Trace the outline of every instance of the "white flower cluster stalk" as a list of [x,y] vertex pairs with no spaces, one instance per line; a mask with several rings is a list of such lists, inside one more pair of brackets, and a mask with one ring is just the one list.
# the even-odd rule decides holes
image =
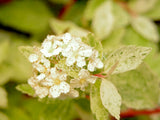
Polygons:
[[[79,92],[77,91],[81,90],[84,91],[86,86],[88,86],[89,83],[94,84],[97,78],[90,73],[93,72],[97,69],[96,68],[100,69],[103,68],[103,64],[99,57],[98,52],[98,51],[93,48],[82,42],[81,38],[76,38],[72,36],[68,33],[65,34],[60,36],[49,35],[46,39],[45,39],[40,48],[36,47],[35,48],[34,54],[30,54],[29,58],[28,58],[30,62],[31,62],[34,69],[34,73],[32,77],[28,80],[29,85],[35,90],[35,93],[38,97],[43,98],[47,96],[53,98],[55,98],[66,95],[73,97],[77,97],[79,96]],[[56,64],[57,64],[59,60],[64,59],[65,59],[65,63],[67,67],[76,66],[80,69],[77,79],[70,76],[61,69],[57,68]]]

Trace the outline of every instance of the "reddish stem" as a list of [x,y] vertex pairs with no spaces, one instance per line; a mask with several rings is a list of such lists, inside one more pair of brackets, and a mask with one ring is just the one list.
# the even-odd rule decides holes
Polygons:
[[94,74],[94,76],[101,78],[105,78],[106,76],[99,74]]
[[58,17],[60,19],[62,19],[68,11],[77,1],[78,0],[70,0],[70,2],[69,2],[61,9],[59,14]]
[[140,115],[149,115],[153,114],[160,113],[160,107],[155,108],[157,109],[149,110],[137,110],[129,109],[123,112],[121,112],[120,116],[122,117],[120,118],[134,117]]

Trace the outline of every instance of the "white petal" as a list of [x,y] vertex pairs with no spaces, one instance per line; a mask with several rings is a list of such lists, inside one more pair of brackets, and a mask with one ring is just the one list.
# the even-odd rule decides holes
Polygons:
[[92,76],[90,77],[86,80],[90,83],[94,84],[96,82],[97,78],[98,77]]
[[48,94],[48,89],[44,87],[36,87],[35,89],[35,93],[41,98],[43,98],[47,96]]
[[53,35],[48,35],[47,38],[47,40],[51,41],[54,37]]
[[82,68],[82,67],[86,65],[86,62],[84,57],[80,57],[80,55],[77,59],[77,66]]
[[78,75],[79,75],[80,79],[89,77],[90,75],[90,73],[85,69],[81,69]]
[[41,49],[40,52],[46,57],[51,57],[52,55],[52,54],[48,52],[49,51],[45,49]]
[[97,66],[96,67],[100,69],[103,68],[104,65],[103,62],[99,59],[96,60]]
[[70,82],[70,86],[73,88],[80,88],[81,86],[79,79],[71,79]]
[[52,42],[50,41],[44,41],[42,44],[43,49],[47,50],[51,48],[52,46]]
[[50,61],[47,59],[43,57],[42,56],[41,62],[45,64],[43,65],[48,68],[50,67]]
[[38,81],[40,81],[44,79],[45,78],[45,74],[41,73],[43,74],[41,74],[36,77]]
[[77,90],[71,89],[69,93],[69,95],[71,95],[73,97],[79,97],[79,92]]
[[67,74],[64,73],[60,75],[59,78],[61,81],[65,81],[67,78]]
[[32,78],[28,79],[28,83],[31,87],[35,87],[36,85],[35,78],[34,77],[30,77]]
[[50,72],[51,70],[51,74],[52,78],[56,78],[58,74],[57,75],[57,70],[54,66],[54,68],[51,68]]
[[66,94],[67,93],[70,91],[70,85],[69,84],[65,82],[61,82],[60,84],[60,88],[61,92]]
[[45,80],[41,81],[41,84],[45,86],[53,86],[54,82],[53,83],[53,79],[46,78]]
[[67,57],[66,61],[66,65],[69,66],[73,65],[74,64],[76,60],[75,57],[71,56],[69,57]]
[[92,72],[95,70],[95,66],[91,63],[89,62],[88,66],[87,67],[88,70]]
[[68,47],[62,50],[62,54],[64,57],[68,57],[71,53],[72,55],[72,52],[70,48]]
[[96,59],[97,58],[99,54],[97,50],[95,50],[93,51],[93,55]]
[[59,97],[61,93],[60,89],[58,85],[55,85],[51,87],[49,91],[51,96],[54,98],[55,98]]
[[53,55],[57,55],[63,50],[61,49],[63,48],[59,47],[53,51],[52,54]]
[[74,51],[78,50],[80,46],[80,43],[74,40],[72,40],[72,42],[70,44],[73,50]]
[[63,44],[61,41],[55,40],[53,45],[52,48],[55,49],[59,46],[62,46]]
[[41,72],[45,72],[45,67],[42,65],[37,63],[32,65],[34,69],[35,68],[37,71]]
[[93,53],[92,48],[86,45],[83,45],[80,49],[79,54],[82,56],[86,57],[90,57],[92,54]]
[[66,33],[65,35],[64,33],[63,40],[66,45],[67,43],[68,45],[68,43],[72,38],[70,33]]
[[30,62],[33,63],[31,62],[36,62],[38,59],[38,55],[34,54],[31,54],[28,59],[29,59]]

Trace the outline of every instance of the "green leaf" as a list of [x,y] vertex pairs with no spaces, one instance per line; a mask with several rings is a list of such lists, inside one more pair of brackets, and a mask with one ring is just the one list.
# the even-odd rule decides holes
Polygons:
[[143,14],[145,15],[145,16],[154,20],[159,20],[160,18],[160,13],[159,15],[160,11],[160,1],[158,0],[157,1],[153,8],[149,11]]
[[113,3],[113,13],[115,22],[114,23],[114,29],[118,28],[122,28],[128,25],[130,21],[130,17],[128,13],[118,4],[117,3]]
[[[40,35],[47,30],[48,30],[48,21],[51,17],[52,16],[51,13],[43,1],[21,0],[23,1],[13,1],[9,3],[11,4],[7,4],[0,7],[0,21],[2,25],[8,26],[21,31],[33,34],[38,34]],[[35,8],[36,6],[36,10]]]
[[31,96],[34,96],[35,92],[34,90],[30,85],[26,84],[21,84],[17,86],[16,85],[16,89],[20,91],[25,94],[27,94]]
[[112,3],[111,1],[107,1],[101,5],[96,9],[93,20],[92,25],[93,30],[95,34],[98,39],[102,40],[108,36],[111,32],[113,30],[114,24],[114,16],[112,12]]
[[138,13],[144,13],[152,9],[158,0],[132,0],[129,2],[129,6],[131,7],[131,9]]
[[98,51],[101,58],[103,57],[103,48],[101,42],[95,38],[95,36],[91,33],[89,33],[86,37],[82,37],[82,41],[92,47]]
[[31,46],[21,46],[20,45],[19,50],[28,60],[29,55],[34,53],[34,48]]
[[111,76],[109,79],[117,88],[119,92],[122,97],[122,101],[127,107],[135,109],[151,109],[157,106],[159,95],[158,97],[159,91],[159,83],[157,78],[148,67],[144,64],[142,64],[135,70],[130,71],[123,73]]
[[75,104],[76,111],[77,111],[80,116],[82,120],[93,120],[93,116],[90,109],[90,101],[84,98],[80,98],[76,100],[74,100]]
[[9,45],[9,41],[7,40],[3,40],[5,41],[0,42],[0,64],[6,59],[8,55]]
[[105,1],[107,0],[89,0],[87,4],[86,8],[84,12],[84,18],[87,20],[91,20],[92,19],[97,8]]
[[98,79],[94,85],[91,85],[91,86],[90,101],[92,113],[94,114],[97,120],[108,120],[109,118],[108,112],[107,111],[104,107],[101,100],[100,95],[100,87],[101,81],[99,80]]
[[0,102],[1,100],[0,104],[0,108],[6,108],[8,105],[7,93],[5,89],[1,87],[0,88],[0,97],[1,99]]
[[65,59],[61,59],[56,65],[56,67],[67,73],[69,76],[76,78],[78,78],[78,74],[80,70],[79,68],[74,66],[70,66],[70,67],[66,65],[66,60]]
[[158,42],[159,40],[159,36],[157,28],[155,24],[149,19],[145,17],[139,17],[141,16],[137,17],[136,17],[132,19],[132,27],[141,35],[145,38],[149,40],[154,42]]
[[51,19],[50,24],[51,27],[54,32],[58,35],[65,33],[65,32],[69,32],[70,33],[74,36],[79,37],[86,36],[88,32],[88,31],[75,25],[74,23],[67,21],[62,21],[55,19]]
[[40,118],[43,120],[73,120],[75,117],[76,112],[74,108],[72,102],[73,104],[73,101],[69,99],[70,100],[64,99],[66,100],[57,100],[59,99],[55,100],[54,99],[53,103],[46,105],[44,106],[46,106],[43,111],[40,111],[43,113],[40,113]]
[[116,63],[117,65],[112,74],[122,73],[136,68],[137,67],[141,64],[143,59],[148,55],[151,50],[151,48],[147,47],[140,47],[129,45],[131,46],[124,46],[118,49],[117,49],[110,54],[104,62],[105,64],[104,69],[105,73],[108,73],[112,68]]
[[118,92],[115,86],[109,81],[105,79],[103,79],[101,83],[100,90],[100,95],[102,102],[103,106],[108,110],[110,114],[116,118],[118,120],[120,119],[120,114],[121,100],[122,102],[121,97]]
[[3,120],[9,120],[9,119],[6,114],[5,114],[1,112],[0,113],[0,119]]

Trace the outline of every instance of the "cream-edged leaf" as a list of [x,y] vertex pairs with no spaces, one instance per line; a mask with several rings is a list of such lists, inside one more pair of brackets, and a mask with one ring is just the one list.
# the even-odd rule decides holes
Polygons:
[[97,120],[108,120],[109,118],[108,112],[103,105],[100,97],[100,87],[101,81],[99,80],[98,79],[94,85],[91,85],[91,86],[90,101],[92,113],[94,114]]
[[150,53],[151,49],[150,47],[142,47],[131,45],[127,46],[124,46],[118,49],[117,49],[110,54],[106,59],[104,62],[105,65],[104,68],[105,73],[107,73],[111,70],[114,65],[115,67],[115,64],[117,64],[112,73],[113,74],[122,73],[136,68],[141,64],[143,59]]
[[0,88],[0,108],[6,108],[8,105],[7,93],[5,89],[1,87]]
[[108,36],[111,32],[113,30],[114,24],[114,17],[112,11],[112,2],[110,1],[106,1],[106,2],[99,6],[96,10],[93,18],[92,27],[95,34],[98,39],[102,40]]
[[120,119],[120,114],[121,100],[122,102],[121,97],[118,92],[115,86],[109,81],[105,79],[103,79],[101,83],[100,90],[100,95],[102,102],[103,106],[108,110],[110,114],[116,118],[118,120]]
[[129,71],[124,73],[118,74],[113,75],[108,78],[108,80],[113,81],[111,82],[115,85],[119,92],[122,98],[122,101],[125,106],[129,108],[136,109],[153,109],[158,105],[159,93],[159,80],[157,77],[146,64],[141,64],[137,69]]
[[158,42],[159,40],[159,35],[156,25],[149,19],[145,17],[139,17],[141,16],[133,18],[131,23],[133,28],[141,35],[145,38],[149,40],[154,42]]

